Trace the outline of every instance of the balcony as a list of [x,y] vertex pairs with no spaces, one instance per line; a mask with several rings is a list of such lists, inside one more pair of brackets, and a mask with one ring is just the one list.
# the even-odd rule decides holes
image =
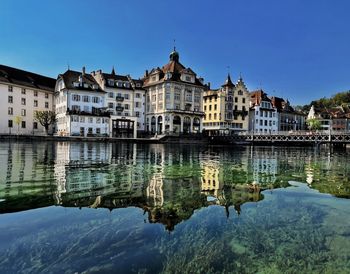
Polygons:
[[244,110],[233,110],[233,114],[234,116],[238,116],[239,115],[243,117],[248,115],[248,111]]
[[124,97],[120,96],[116,96],[116,101],[119,102],[123,102],[124,101]]
[[106,117],[110,117],[110,113],[106,110],[105,109],[93,108],[91,112],[78,110],[75,109],[71,110],[68,108],[66,112],[67,115],[74,115],[91,116],[97,116]]
[[117,112],[122,112],[124,109],[125,108],[121,106],[117,106],[116,109]]

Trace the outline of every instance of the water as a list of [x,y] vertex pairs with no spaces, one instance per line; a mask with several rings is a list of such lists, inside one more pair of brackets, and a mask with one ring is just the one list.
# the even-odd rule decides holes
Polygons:
[[28,143],[0,142],[0,273],[235,273],[350,273],[350,174],[349,151],[307,148],[239,147],[211,147],[89,143]]

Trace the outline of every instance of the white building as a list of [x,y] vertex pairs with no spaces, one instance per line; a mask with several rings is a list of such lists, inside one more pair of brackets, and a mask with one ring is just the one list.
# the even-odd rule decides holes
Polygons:
[[105,108],[105,93],[91,75],[85,73],[85,68],[83,68],[82,72],[67,70],[64,74],[60,74],[58,77],[55,90],[55,96],[57,120],[57,131],[58,135],[67,136],[111,136],[110,127],[110,115]]
[[54,95],[55,79],[29,72],[6,66],[0,64],[0,93],[2,97],[0,101],[0,134],[45,134],[45,129],[34,118],[34,111],[46,111],[54,109]]
[[278,128],[278,120],[277,109],[273,107],[271,101],[263,90],[256,90],[258,91],[251,92],[249,118],[249,127],[250,131],[257,133],[272,133],[277,132]]
[[174,50],[170,55],[169,63],[160,68],[153,68],[150,72],[146,71],[144,78],[144,87],[146,91],[146,126],[149,132],[154,133],[185,134],[202,132],[202,120],[204,115],[203,108],[203,93],[205,88],[202,78],[197,78],[197,75],[189,68],[184,67],[179,61],[179,54]]
[[100,86],[106,93],[105,102],[105,106],[112,116],[113,124],[113,137],[136,137],[136,131],[141,135],[145,130],[145,91],[142,87],[142,81],[133,79],[129,76],[117,75],[113,69],[111,74],[104,73],[100,70],[91,73],[92,75]]

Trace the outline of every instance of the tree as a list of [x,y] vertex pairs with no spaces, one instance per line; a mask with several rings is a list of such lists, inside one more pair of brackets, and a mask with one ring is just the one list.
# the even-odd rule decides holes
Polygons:
[[312,130],[317,130],[321,129],[321,123],[318,119],[314,118],[311,118],[306,121],[306,122],[308,126],[309,129]]
[[20,125],[22,121],[22,117],[18,116],[17,115],[14,119],[14,122],[17,126],[17,135],[19,132],[19,125]]
[[55,112],[51,111],[35,111],[34,114],[34,119],[40,123],[45,129],[46,134],[48,134],[48,132],[49,126],[55,123],[57,119],[56,120],[56,116]]

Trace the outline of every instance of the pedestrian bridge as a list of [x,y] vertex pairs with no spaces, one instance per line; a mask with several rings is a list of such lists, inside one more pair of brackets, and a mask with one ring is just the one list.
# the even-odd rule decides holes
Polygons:
[[321,144],[325,143],[346,144],[350,144],[350,131],[318,131],[314,132],[308,131],[295,131],[291,132],[287,132],[265,133],[256,133],[250,132],[227,136],[224,135],[214,136],[211,137],[211,142],[214,143],[218,142],[229,143],[259,143],[263,144],[267,143],[272,144],[289,144],[287,143],[296,144]]

